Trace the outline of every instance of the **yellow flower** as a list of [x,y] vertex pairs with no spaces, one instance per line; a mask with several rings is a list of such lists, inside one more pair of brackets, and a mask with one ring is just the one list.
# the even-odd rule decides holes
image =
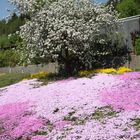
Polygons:
[[117,71],[113,68],[106,68],[104,69],[96,69],[95,72],[100,73],[116,73]]
[[32,74],[31,73],[31,78],[44,78],[48,76],[50,74],[47,72],[43,71],[38,73]]
[[92,70],[82,70],[79,72],[79,76],[84,77],[82,76],[87,76],[94,73],[94,71]]
[[87,76],[91,74],[98,73],[102,73],[113,74],[111,73],[118,74],[122,74],[126,72],[131,72],[132,70],[128,68],[124,67],[121,67],[117,69],[111,68],[104,68],[93,70],[85,70],[79,71],[79,76],[84,77],[82,76]]
[[118,74],[122,74],[126,72],[131,72],[132,70],[128,68],[124,67],[120,67],[117,71]]
[[26,78],[22,79],[22,81],[25,81],[31,79],[29,78]]

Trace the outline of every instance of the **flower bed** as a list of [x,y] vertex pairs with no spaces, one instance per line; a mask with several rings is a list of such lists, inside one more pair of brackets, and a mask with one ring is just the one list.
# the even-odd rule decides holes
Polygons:
[[119,67],[118,69],[110,68],[104,68],[92,70],[84,70],[79,72],[79,76],[84,77],[82,76],[86,76],[97,73],[101,73],[114,74],[122,74],[126,72],[132,72],[132,70],[128,68],[124,67]]
[[54,82],[45,86],[41,86],[36,88],[34,85],[39,84],[36,80],[26,80],[11,86],[5,88],[1,88],[0,92],[0,140],[15,139],[21,139],[25,140],[29,139],[34,140],[68,140],[72,139],[75,140],[79,139],[84,140],[86,139],[93,140],[101,139],[99,140],[121,140],[119,139],[128,140],[139,140],[140,122],[140,80],[140,72],[130,72],[125,74],[117,75],[107,74],[101,73],[94,76],[90,78],[80,78],[76,79],[72,78],[60,81]]

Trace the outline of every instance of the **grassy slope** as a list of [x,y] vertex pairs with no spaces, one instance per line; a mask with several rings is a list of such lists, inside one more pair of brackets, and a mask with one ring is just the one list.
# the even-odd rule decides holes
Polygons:
[[0,88],[3,87],[13,84],[14,84],[20,81],[25,78],[28,78],[29,76],[29,74],[25,73],[17,73],[19,74],[15,73],[11,73],[7,74],[1,74],[0,77]]

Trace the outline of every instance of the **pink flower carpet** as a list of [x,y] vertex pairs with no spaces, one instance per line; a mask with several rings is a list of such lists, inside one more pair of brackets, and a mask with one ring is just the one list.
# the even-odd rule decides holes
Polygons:
[[90,78],[80,78],[76,79],[72,78],[67,80],[58,81],[42,86],[35,86],[41,84],[35,79],[22,81],[16,84],[6,87],[0,89],[0,140],[140,140],[140,72],[130,72],[123,74],[119,75],[105,74],[98,74]]

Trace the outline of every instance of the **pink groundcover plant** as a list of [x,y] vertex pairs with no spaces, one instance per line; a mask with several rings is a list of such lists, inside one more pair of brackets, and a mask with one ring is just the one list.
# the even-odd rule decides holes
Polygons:
[[37,118],[34,114],[34,113],[29,110],[29,104],[28,102],[25,102],[21,103],[12,103],[0,106],[0,139],[2,140],[23,138],[21,139],[29,139],[33,133],[37,131],[42,127],[43,127],[43,123],[44,123],[42,119]]
[[0,90],[1,94],[0,99],[0,140],[78,140],[76,139],[84,140],[125,140],[139,140],[140,136],[140,76],[140,72],[131,72],[119,75],[105,74],[98,74],[90,78],[80,78],[76,79],[72,78],[65,80],[51,83],[47,85],[41,86],[37,88],[33,85],[40,84],[35,80],[26,80],[21,82],[14,85],[9,86]]
[[140,110],[140,73],[136,72],[132,72],[130,73],[126,73],[122,75],[118,75],[117,77],[125,81],[124,82],[124,83],[117,86],[112,87],[111,89],[107,89],[103,92],[102,97],[102,101],[113,106],[113,107],[117,109],[134,110]]
[[31,140],[48,140],[46,136],[42,136],[38,135],[37,136],[33,136]]

